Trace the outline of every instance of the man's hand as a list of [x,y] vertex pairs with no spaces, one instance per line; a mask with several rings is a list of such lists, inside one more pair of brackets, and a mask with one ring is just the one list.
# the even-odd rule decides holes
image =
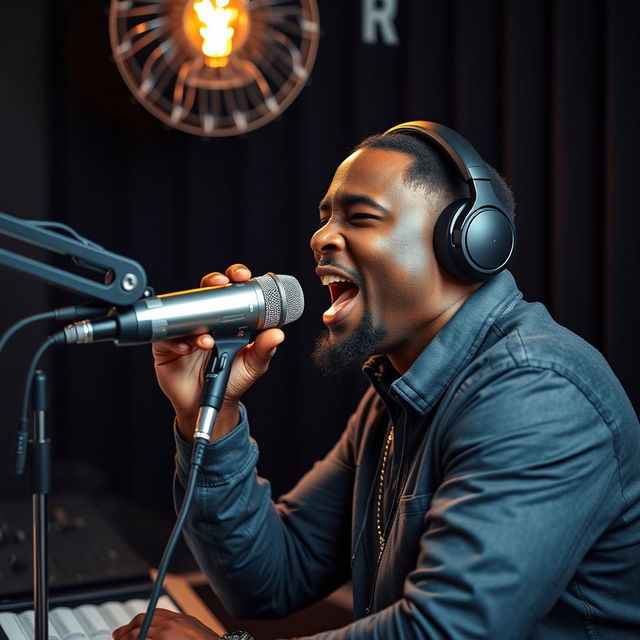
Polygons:
[[[161,388],[174,407],[181,436],[188,441],[192,441],[199,407],[203,375],[210,351],[216,343],[210,334],[203,334],[193,337],[163,340],[152,345],[157,378]],[[233,428],[239,420],[238,403],[242,396],[255,381],[266,372],[277,347],[285,339],[282,330],[275,328],[260,332],[253,343],[242,349],[234,359],[223,405],[216,421],[215,437],[219,438]],[[207,275],[201,281],[201,287],[226,285],[230,282],[242,282],[251,279],[251,273],[245,265],[235,264],[228,268],[225,273],[214,272]]]
[[[154,616],[146,637],[150,640],[219,640],[220,636],[191,616],[159,608],[154,612]],[[113,631],[112,636],[114,640],[136,640],[145,617],[145,614],[138,614],[128,624]]]

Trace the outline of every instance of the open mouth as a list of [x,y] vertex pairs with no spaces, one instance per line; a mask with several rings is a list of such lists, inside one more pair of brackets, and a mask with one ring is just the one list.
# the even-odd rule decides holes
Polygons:
[[329,287],[331,298],[331,307],[324,312],[323,317],[325,324],[330,324],[338,322],[344,318],[352,308],[352,305],[359,292],[359,287],[348,279],[338,276],[332,275],[322,276],[322,283]]

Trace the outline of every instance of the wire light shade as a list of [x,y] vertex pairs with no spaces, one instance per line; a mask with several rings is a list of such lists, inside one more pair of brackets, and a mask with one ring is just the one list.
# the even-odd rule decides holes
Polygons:
[[154,0],[111,0],[109,26],[112,52],[120,73],[136,99],[155,116],[171,127],[200,136],[229,136],[251,131],[276,118],[290,105],[308,80],[317,52],[319,33],[319,20],[316,0]]

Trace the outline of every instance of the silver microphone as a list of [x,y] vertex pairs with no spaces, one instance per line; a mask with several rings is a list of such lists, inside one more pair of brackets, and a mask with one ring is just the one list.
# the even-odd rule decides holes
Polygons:
[[113,307],[106,318],[80,321],[69,325],[63,329],[66,343],[86,343],[113,341],[119,345],[143,344],[168,338],[220,331],[246,330],[259,330],[282,326],[298,319],[304,310],[304,296],[299,282],[293,276],[269,273],[243,282],[165,294],[142,299],[128,307]]

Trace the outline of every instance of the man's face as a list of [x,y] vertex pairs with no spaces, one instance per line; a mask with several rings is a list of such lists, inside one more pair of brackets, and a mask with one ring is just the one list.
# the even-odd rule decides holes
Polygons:
[[[377,149],[366,149],[355,152],[340,165],[327,192],[320,205],[320,227],[311,238],[311,247],[318,265],[316,272],[331,291],[331,305],[322,316],[328,333],[318,348],[325,351],[347,348],[350,360],[363,359],[374,353],[390,353],[398,349],[405,349],[414,341],[421,341],[425,326],[439,314],[441,279],[432,246],[432,238],[436,215],[441,206],[440,198],[419,187],[409,186],[405,180],[406,171],[414,161],[413,157],[401,152]],[[354,339],[358,344],[356,349],[367,353],[353,353]],[[331,282],[340,278],[350,282]]]

